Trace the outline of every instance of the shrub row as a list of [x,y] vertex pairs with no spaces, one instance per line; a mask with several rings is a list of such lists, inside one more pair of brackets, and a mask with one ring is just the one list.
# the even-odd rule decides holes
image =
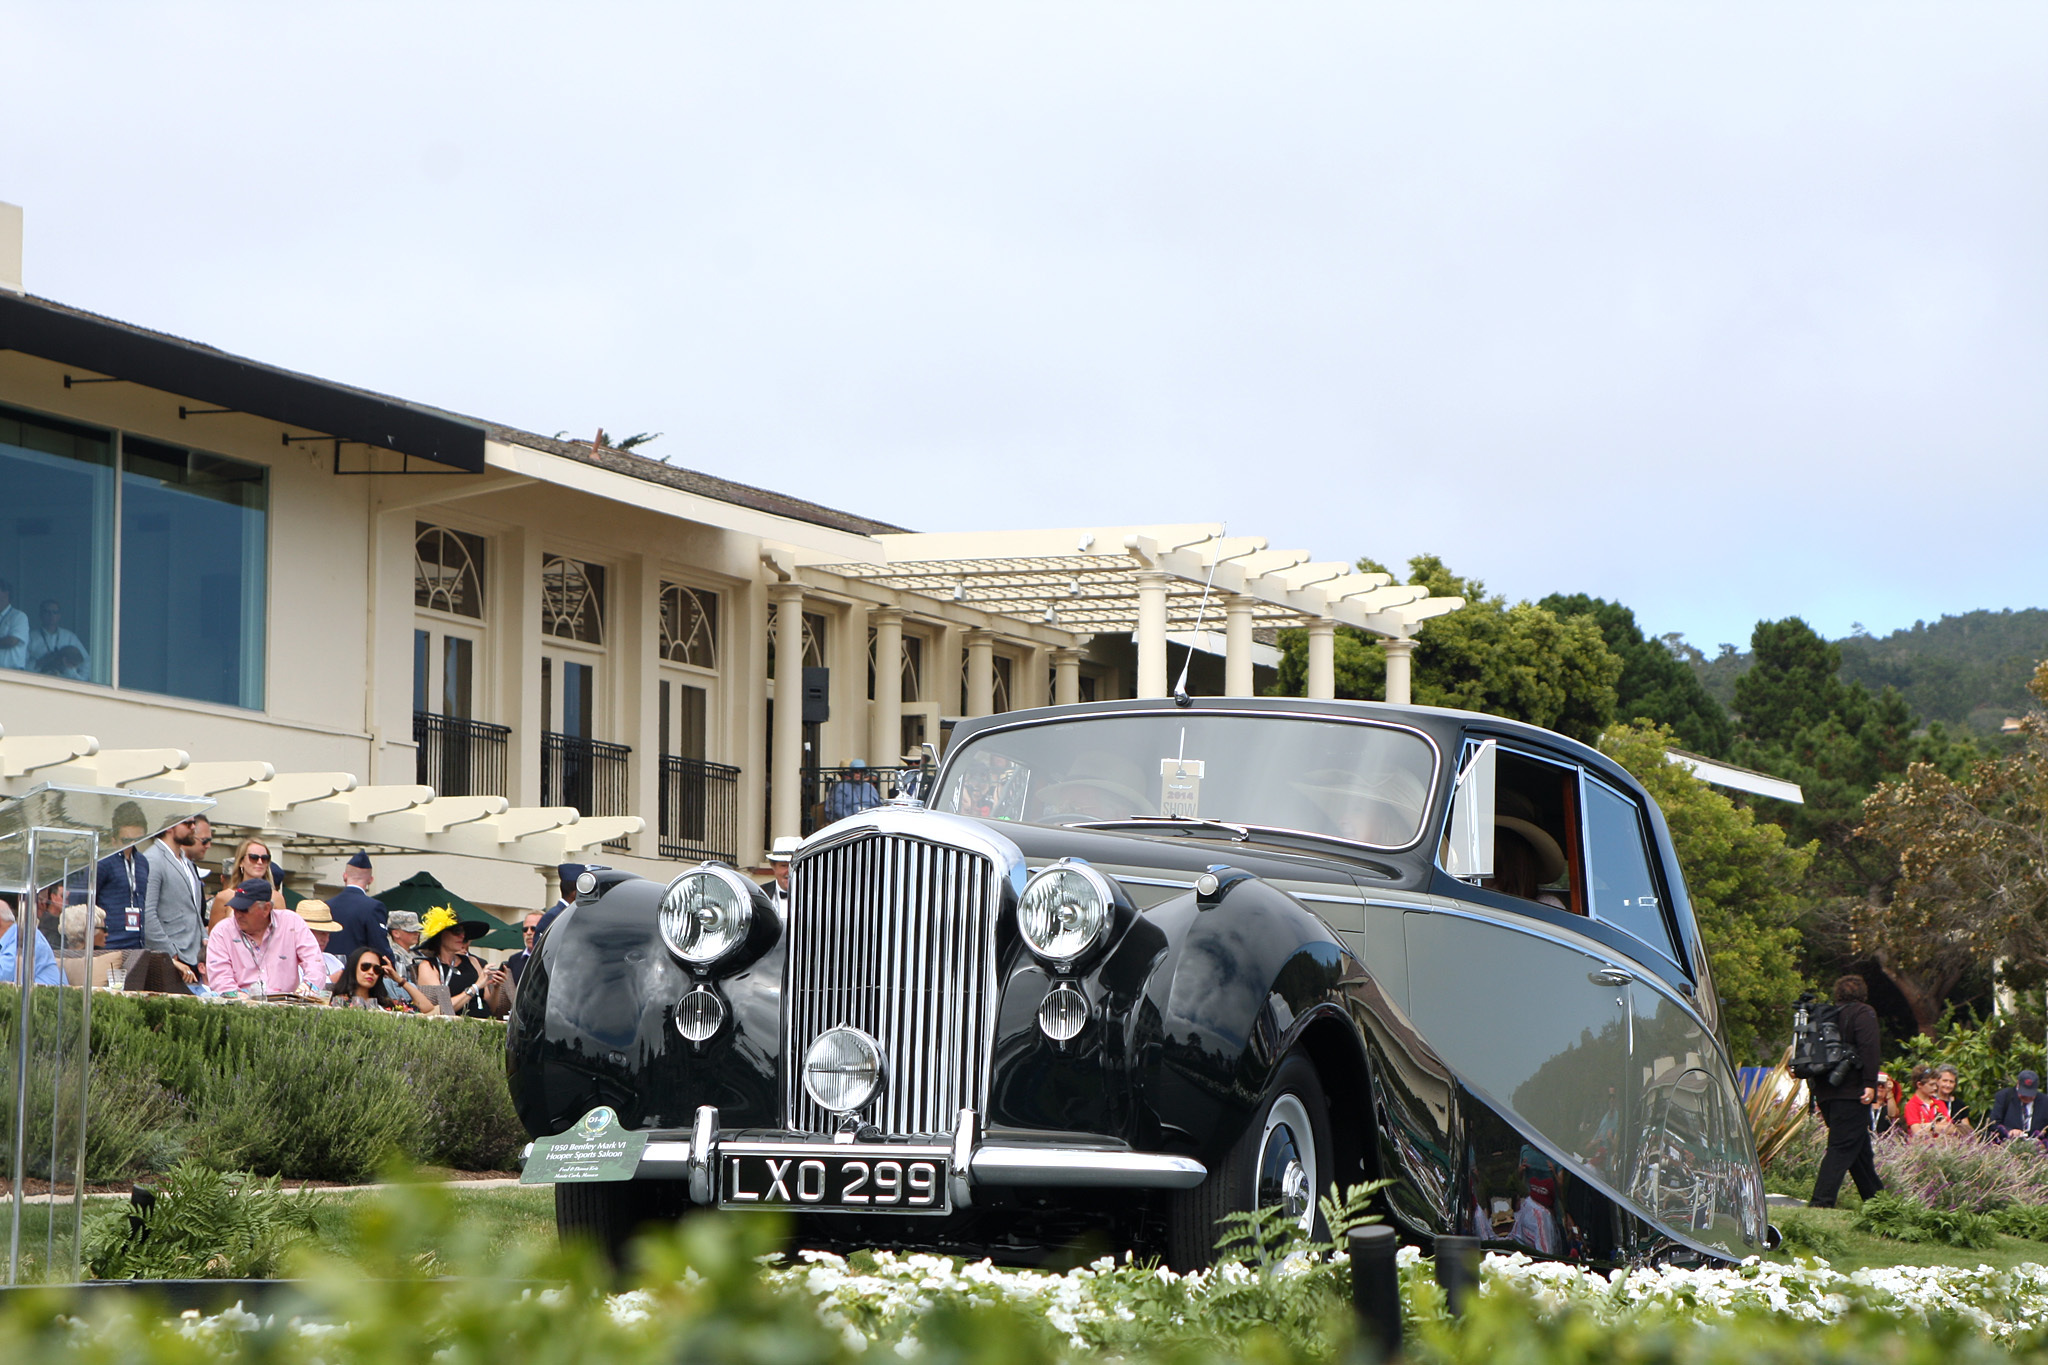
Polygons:
[[[269,1007],[99,993],[93,1004],[87,1178],[102,1183],[162,1169],[187,1156],[209,1167],[301,1179],[355,1182],[371,1179],[389,1159],[468,1170],[503,1169],[524,1141],[504,1079],[504,1027],[489,1021],[443,1021],[310,1007]],[[76,1084],[44,1056],[31,1065],[31,1148],[44,1154],[37,1174],[47,1171],[53,1089],[62,1083],[68,1097],[57,1118],[61,1129]],[[36,1037],[55,1035],[59,1008],[76,1009],[76,992],[36,990]],[[13,988],[0,986],[0,1037],[13,1037],[18,1003]]]

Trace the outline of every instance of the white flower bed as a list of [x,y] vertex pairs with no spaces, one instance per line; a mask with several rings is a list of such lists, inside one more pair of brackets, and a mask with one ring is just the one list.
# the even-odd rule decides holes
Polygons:
[[[1786,1266],[1754,1260],[1732,1269],[1592,1272],[1516,1254],[1488,1254],[1483,1265],[1482,1294],[1513,1287],[1553,1311],[1571,1307],[1612,1324],[1638,1317],[1712,1320],[1761,1311],[1819,1325],[1855,1309],[1916,1321],[1947,1313],[1973,1323],[1988,1336],[2000,1340],[2048,1318],[2048,1267],[2029,1263],[2010,1270],[1902,1267],[1839,1272],[1817,1258]],[[812,1295],[822,1318],[857,1350],[872,1342],[890,1343],[905,1358],[920,1354],[916,1322],[937,1303],[1007,1303],[1042,1315],[1075,1349],[1091,1349],[1128,1324],[1148,1320],[1181,1321],[1217,1296],[1256,1292],[1257,1273],[1237,1264],[1189,1274],[1106,1259],[1063,1274],[1001,1269],[986,1261],[963,1264],[938,1256],[876,1252],[861,1270],[836,1255],[805,1251],[799,1264],[763,1267],[771,1282]],[[212,1342],[265,1324],[238,1307],[211,1317],[187,1312],[181,1325],[187,1336]],[[608,1304],[614,1322],[629,1326],[651,1322],[658,1305],[645,1291],[615,1295]],[[1431,1278],[1431,1269],[1414,1248],[1403,1248],[1397,1262],[1411,1291]],[[1327,1273],[1344,1262],[1342,1255],[1330,1262],[1296,1256],[1276,1272],[1283,1278]],[[294,1323],[303,1336],[317,1338],[333,1329]]]

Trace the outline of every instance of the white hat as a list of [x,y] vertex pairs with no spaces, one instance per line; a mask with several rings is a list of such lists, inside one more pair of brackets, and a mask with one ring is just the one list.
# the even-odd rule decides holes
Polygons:
[[769,857],[769,863],[785,863],[790,861],[801,842],[797,836],[780,836],[773,841]]

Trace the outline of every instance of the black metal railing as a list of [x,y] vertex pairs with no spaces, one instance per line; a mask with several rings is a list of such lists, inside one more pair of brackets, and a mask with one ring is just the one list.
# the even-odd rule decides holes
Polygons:
[[432,787],[438,796],[505,796],[511,727],[425,712],[415,712],[413,729],[417,752],[417,783]]
[[[629,746],[552,732],[542,733],[542,804],[546,806],[570,806],[586,817],[628,815],[628,774]],[[605,842],[605,848],[625,849],[629,842],[623,838]]]
[[802,833],[807,836],[820,828],[874,806],[898,794],[905,769],[894,767],[838,768],[808,768],[802,772]]
[[662,758],[658,805],[659,853],[669,859],[720,859],[735,863],[739,841],[737,824],[739,767],[665,754]]

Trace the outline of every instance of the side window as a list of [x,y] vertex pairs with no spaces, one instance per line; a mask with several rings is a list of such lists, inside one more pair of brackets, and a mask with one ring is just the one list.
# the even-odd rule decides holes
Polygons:
[[1585,783],[1587,832],[1590,852],[1589,886],[1594,917],[1617,926],[1676,962],[1640,812],[1634,802],[1589,778]]

